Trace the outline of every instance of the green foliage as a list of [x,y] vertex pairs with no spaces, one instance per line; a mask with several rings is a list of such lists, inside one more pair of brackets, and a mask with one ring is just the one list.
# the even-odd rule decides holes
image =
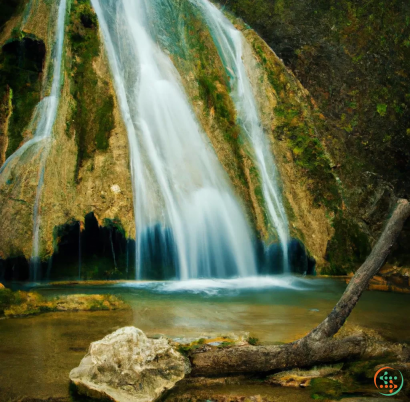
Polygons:
[[249,337],[247,340],[250,345],[254,345],[254,346],[258,344],[259,339],[255,337]]
[[235,345],[235,342],[225,341],[224,341],[217,347],[220,348],[227,348],[231,347]]
[[98,24],[97,17],[88,0],[84,0],[80,2],[75,2],[71,11],[68,35],[72,52],[72,61],[71,74],[73,78],[71,92],[76,102],[74,111],[72,128],[75,132],[77,144],[79,149],[77,163],[78,169],[82,166],[84,161],[92,156],[96,150],[104,151],[108,149],[110,134],[114,127],[114,119],[113,115],[114,103],[113,97],[109,92],[109,83],[98,78],[93,66],[93,62],[100,54],[100,39],[98,33]]
[[386,115],[387,109],[387,105],[385,104],[377,104],[377,112],[378,112],[381,117],[382,115],[382,117]]

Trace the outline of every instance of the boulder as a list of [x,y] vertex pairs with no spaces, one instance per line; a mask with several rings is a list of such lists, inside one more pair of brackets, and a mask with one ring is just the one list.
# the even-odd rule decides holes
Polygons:
[[123,327],[99,341],[91,343],[88,353],[82,360],[79,366],[70,372],[70,380],[76,386],[78,393],[97,399],[106,399],[117,402],[146,402],[155,400],[165,391],[170,389],[190,371],[189,360],[174,349],[166,338],[150,339],[140,330],[134,327]]

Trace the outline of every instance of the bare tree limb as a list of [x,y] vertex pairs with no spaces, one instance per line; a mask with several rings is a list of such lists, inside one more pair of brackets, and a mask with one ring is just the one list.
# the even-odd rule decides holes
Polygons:
[[383,265],[402,229],[405,222],[410,215],[410,203],[404,199],[400,199],[393,213],[379,239],[364,263],[356,272],[339,301],[327,318],[306,336],[311,340],[319,341],[330,337],[337,333],[344,323],[357,303],[361,295],[368,285],[370,280],[379,270]]
[[[274,370],[295,367],[306,367],[318,364],[331,363],[347,359],[366,356],[366,340],[362,337],[350,337],[342,339],[332,339],[342,326],[350,314],[371,279],[379,270],[384,263],[400,233],[406,220],[410,215],[410,203],[406,200],[400,199],[380,237],[369,256],[353,277],[339,301],[327,318],[306,336],[292,343],[278,346],[254,346],[236,347],[218,350],[211,349],[194,352],[190,357],[192,365],[192,376],[214,376],[230,374],[266,372]],[[403,347],[402,354],[407,360],[410,355],[409,351]]]

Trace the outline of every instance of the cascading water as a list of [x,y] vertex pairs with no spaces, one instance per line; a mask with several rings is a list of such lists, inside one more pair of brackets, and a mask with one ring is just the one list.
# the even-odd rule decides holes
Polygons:
[[41,220],[39,208],[44,179],[44,175],[46,162],[49,151],[49,142],[56,117],[60,96],[61,66],[63,51],[64,34],[65,28],[66,0],[60,0],[58,11],[56,33],[56,40],[51,63],[53,70],[53,76],[50,95],[42,99],[37,106],[33,117],[31,125],[35,127],[34,136],[24,144],[6,160],[0,170],[0,174],[5,181],[14,164],[18,163],[20,157],[27,151],[35,146],[39,147],[40,157],[39,170],[40,174],[36,192],[33,215],[33,244],[31,262],[31,276],[32,280],[36,281],[39,262],[39,242],[40,224]]
[[284,272],[289,272],[288,253],[288,243],[290,238],[287,217],[282,202],[281,196],[276,181],[277,173],[269,141],[263,131],[251,83],[247,75],[243,57],[243,47],[247,45],[243,36],[224,15],[218,8],[207,0],[189,0],[199,9],[207,24],[227,73],[230,78],[231,96],[237,111],[237,118],[243,133],[253,149],[254,156],[258,167],[264,198],[270,220],[277,232],[281,245],[283,257]]
[[137,279],[146,276],[146,267],[153,256],[160,254],[163,260],[173,266],[179,279],[206,277],[224,277],[256,275],[255,259],[250,231],[241,209],[235,199],[224,172],[196,120],[181,85],[179,76],[170,59],[157,45],[149,33],[156,21],[150,21],[145,12],[146,0],[91,0],[97,14],[104,39],[119,101],[129,140],[137,237],[136,241]]

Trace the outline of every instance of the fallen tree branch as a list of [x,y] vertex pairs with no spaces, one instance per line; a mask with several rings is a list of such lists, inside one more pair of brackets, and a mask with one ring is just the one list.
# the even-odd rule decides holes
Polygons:
[[351,337],[340,340],[329,340],[322,342],[315,342],[293,343],[275,346],[250,346],[226,348],[218,350],[213,349],[202,353],[195,353],[191,356],[192,370],[191,374],[194,376],[214,376],[230,374],[249,373],[258,373],[293,367],[305,367],[320,364],[337,362],[349,358],[360,357],[362,351],[364,347],[365,338]]
[[[306,336],[292,343],[278,346],[255,346],[235,347],[217,350],[211,349],[194,352],[190,357],[192,365],[192,376],[214,376],[230,374],[268,372],[273,370],[297,367],[306,367],[321,364],[338,362],[338,361],[366,356],[366,340],[362,337],[349,337],[341,339],[332,339],[342,326],[353,309],[363,292],[367,287],[370,279],[375,275],[384,263],[402,229],[405,222],[410,215],[410,203],[406,200],[400,198],[394,211],[373,250],[353,277],[339,301],[327,318]],[[405,359],[408,359],[409,353],[407,348],[404,352]]]
[[343,325],[349,315],[357,303],[361,295],[368,285],[371,278],[377,273],[384,263],[399,235],[405,222],[410,215],[410,203],[404,199],[400,199],[393,213],[379,239],[364,263],[356,272],[339,301],[327,318],[306,336],[312,340],[319,341],[330,337],[336,334]]

